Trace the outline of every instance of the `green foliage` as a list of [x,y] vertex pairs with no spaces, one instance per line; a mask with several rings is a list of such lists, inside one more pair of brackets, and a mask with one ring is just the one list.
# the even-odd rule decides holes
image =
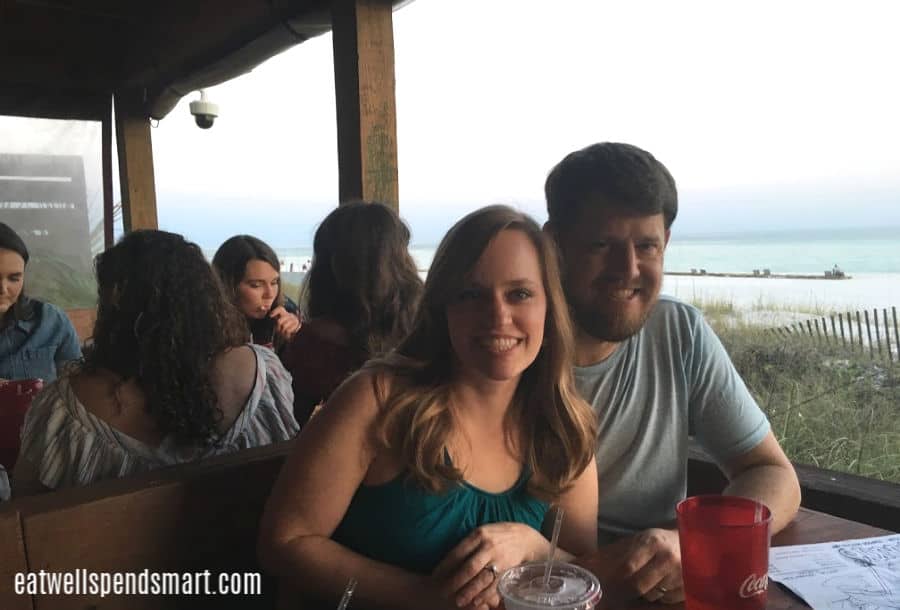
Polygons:
[[900,482],[900,365],[870,358],[868,353],[830,341],[799,335],[786,337],[735,319],[713,315],[708,317],[751,391],[768,416],[776,436],[790,458],[798,462],[879,479]]
[[281,283],[283,295],[284,294],[295,302],[299,302],[300,284],[283,281]]
[[76,270],[58,257],[35,257],[30,260],[27,268],[25,290],[29,296],[55,305],[63,309],[74,308],[88,308],[96,306],[97,292],[96,282],[92,272]]

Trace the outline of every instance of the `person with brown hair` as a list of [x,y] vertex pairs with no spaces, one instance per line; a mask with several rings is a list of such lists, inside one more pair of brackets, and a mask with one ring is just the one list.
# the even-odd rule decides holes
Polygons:
[[289,377],[273,351],[249,344],[249,334],[240,313],[233,305],[199,247],[179,235],[161,231],[147,230],[130,233],[94,260],[98,289],[98,308],[92,343],[83,363],[48,386],[35,399],[26,416],[19,459],[14,471],[13,492],[18,495],[31,491],[85,485],[100,479],[114,478],[292,438],[299,430],[291,412],[292,396]]
[[298,331],[301,325],[299,317],[285,308],[285,296],[282,292],[279,261],[273,249],[260,239],[249,235],[236,235],[223,242],[214,255],[212,264],[225,286],[233,295],[233,302],[245,317],[254,342],[278,350]]
[[675,507],[686,495],[689,442],[694,442],[710,455],[730,481],[724,493],[754,498],[771,508],[773,534],[789,524],[800,505],[800,489],[794,468],[777,441],[767,419],[742,380],[718,338],[696,308],[660,293],[663,282],[664,257],[678,209],[677,185],[667,168],[647,151],[626,143],[602,142],[568,154],[549,173],[545,186],[549,220],[545,228],[559,246],[565,293],[576,324],[576,384],[598,414],[597,465],[604,498],[599,508],[599,552],[582,560],[609,584],[608,574],[622,581],[624,594],[667,603],[680,603],[684,597],[679,539],[675,524]]
[[15,231],[4,223],[0,223],[0,381],[34,378],[52,382],[67,363],[81,358],[81,351],[76,331],[63,311],[51,304],[29,298],[24,291],[26,268],[30,256],[25,243]]
[[262,520],[260,558],[290,586],[333,606],[350,576],[359,580],[356,594],[363,606],[402,608],[494,607],[500,602],[495,583],[500,572],[524,561],[546,558],[550,544],[543,533],[555,514],[551,502],[566,510],[559,545],[569,553],[584,554],[596,549],[597,480],[594,459],[595,418],[579,395],[572,379],[573,337],[551,240],[530,217],[505,206],[491,206],[471,213],[449,230],[436,253],[411,333],[387,356],[371,361],[337,390],[300,436],[276,484]]
[[423,288],[413,260],[408,251],[410,232],[394,210],[383,204],[356,202],[341,205],[325,218],[315,233],[313,262],[304,282],[302,302],[305,310],[305,322],[283,351],[282,358],[293,377],[295,416],[302,427],[317,406],[322,403],[344,379],[371,357],[383,354],[395,346],[410,330]]

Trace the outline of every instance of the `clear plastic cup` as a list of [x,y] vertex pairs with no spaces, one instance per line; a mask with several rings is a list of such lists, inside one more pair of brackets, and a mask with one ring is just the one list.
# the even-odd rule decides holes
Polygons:
[[550,584],[547,589],[542,588],[546,562],[530,562],[506,570],[500,578],[498,588],[503,599],[506,610],[530,610],[550,608],[561,610],[592,610],[598,605],[602,595],[601,587],[598,580],[591,572],[573,564],[558,562],[554,562],[551,573]]

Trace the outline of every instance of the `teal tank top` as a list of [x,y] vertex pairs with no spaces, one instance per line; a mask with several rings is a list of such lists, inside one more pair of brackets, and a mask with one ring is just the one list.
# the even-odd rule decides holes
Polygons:
[[343,519],[333,534],[332,539],[349,548],[372,559],[398,566],[413,572],[427,574],[466,536],[481,525],[500,522],[514,522],[527,524],[539,532],[549,505],[527,493],[526,485],[531,473],[525,470],[511,489],[501,493],[489,493],[464,482],[456,484],[442,494],[434,494],[424,489],[404,473],[384,484],[372,486],[361,485],[354,495]]

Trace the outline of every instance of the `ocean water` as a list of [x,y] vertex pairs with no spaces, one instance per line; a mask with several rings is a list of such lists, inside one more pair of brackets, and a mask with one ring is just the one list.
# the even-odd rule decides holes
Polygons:
[[[300,246],[302,247],[284,248],[276,248],[276,252],[282,264],[282,271],[291,272],[300,272],[304,271],[304,265],[308,266],[311,262],[313,255],[313,251],[311,246]],[[436,250],[436,245],[427,245],[423,246],[414,246],[410,247],[410,252],[416,263],[417,267],[420,271],[427,271]]]
[[769,268],[773,273],[820,273],[837,265],[848,274],[871,273],[900,273],[900,227],[803,231],[755,232],[743,234],[696,236],[681,236],[674,230],[666,255],[666,267],[668,271],[688,271],[692,268],[703,268],[711,272],[751,272],[755,269]]
[[[693,269],[705,269],[709,272],[728,272],[751,273],[755,269],[768,269],[775,274],[793,273],[820,274],[836,265],[853,278],[846,280],[791,280],[779,278],[726,278],[666,275],[663,292],[688,301],[731,301],[736,307],[759,309],[770,307],[774,309],[794,308],[805,311],[831,311],[900,306],[900,227],[880,227],[862,229],[801,230],[694,236],[680,235],[675,229],[666,253],[665,270],[687,272]],[[281,248],[277,251],[283,263],[282,270],[298,272],[312,259],[312,247]],[[423,275],[430,265],[436,245],[416,245],[409,249]]]

